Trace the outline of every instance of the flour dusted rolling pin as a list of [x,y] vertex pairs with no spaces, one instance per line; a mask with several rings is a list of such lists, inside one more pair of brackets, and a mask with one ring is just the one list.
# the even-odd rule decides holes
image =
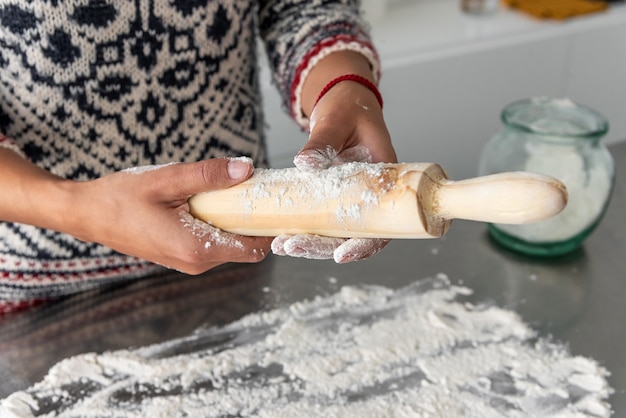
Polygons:
[[250,179],[231,188],[197,194],[189,200],[191,214],[223,230],[244,235],[263,236],[276,236],[283,233],[307,233],[338,237],[405,238],[433,238],[443,236],[454,218],[487,222],[519,224],[535,222],[554,216],[563,209],[567,201],[567,193],[563,184],[551,177],[523,172],[504,173],[458,181],[449,180],[441,167],[432,163],[377,164],[361,163],[348,163],[315,173],[304,173],[295,168],[279,169],[257,169]]

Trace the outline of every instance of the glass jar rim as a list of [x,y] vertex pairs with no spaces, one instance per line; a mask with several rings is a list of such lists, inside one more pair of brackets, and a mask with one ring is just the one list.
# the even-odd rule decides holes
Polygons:
[[[502,110],[501,119],[505,125],[530,133],[538,135],[586,138],[597,138],[607,134],[609,127],[609,122],[604,116],[592,108],[568,99],[560,99],[541,97],[534,97],[520,100],[510,103]],[[562,127],[557,131],[553,126],[542,123],[546,121],[567,122],[570,129]]]

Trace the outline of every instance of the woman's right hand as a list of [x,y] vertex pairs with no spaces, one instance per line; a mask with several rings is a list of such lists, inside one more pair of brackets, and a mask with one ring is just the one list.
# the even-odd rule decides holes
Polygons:
[[95,241],[121,252],[191,274],[198,274],[225,262],[259,262],[269,253],[271,239],[263,237],[246,237],[225,232],[192,217],[187,203],[188,197],[200,192],[230,187],[250,177],[253,171],[252,161],[245,159],[233,159],[221,158],[192,163],[184,163],[122,171],[91,181],[72,184],[71,210],[77,213],[76,221],[72,222],[72,235],[84,241]]
[[230,187],[252,176],[253,166],[249,159],[233,158],[220,158],[191,163],[183,163],[124,170],[89,181],[70,181],[53,175],[39,168],[8,150],[0,149],[0,161],[7,176],[0,180],[0,189],[8,199],[0,204],[0,219],[28,224],[67,233],[83,241],[100,243],[121,253],[133,256],[190,274],[198,274],[227,262],[259,262],[270,252],[271,237],[247,237],[226,233],[190,216],[187,201],[190,196],[200,192]]

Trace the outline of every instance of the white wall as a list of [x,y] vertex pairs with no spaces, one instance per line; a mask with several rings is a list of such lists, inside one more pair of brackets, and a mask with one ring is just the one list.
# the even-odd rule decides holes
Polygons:
[[[380,85],[385,101],[385,116],[401,161],[429,161],[441,163],[453,179],[474,176],[481,149],[486,140],[500,129],[499,112],[505,105],[518,99],[535,96],[567,97],[595,108],[609,118],[611,129],[605,143],[626,139],[626,7],[617,6],[609,13],[563,23],[548,23],[532,20],[516,12],[503,10],[491,16],[468,17],[458,11],[457,2],[452,0],[441,0],[434,2],[400,3],[375,24],[373,32],[383,62],[383,77]],[[279,100],[273,88],[267,82],[264,89],[271,165],[278,167],[291,165],[291,159],[306,140],[306,136],[280,110]]]

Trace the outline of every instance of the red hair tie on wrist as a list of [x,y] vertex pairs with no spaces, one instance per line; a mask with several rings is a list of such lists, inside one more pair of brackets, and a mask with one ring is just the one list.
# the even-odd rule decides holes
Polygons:
[[324,95],[337,84],[343,81],[353,81],[359,83],[364,86],[374,93],[378,102],[382,109],[383,105],[383,101],[382,96],[379,90],[376,85],[366,78],[355,74],[346,74],[333,79],[324,86],[315,102],[313,107],[315,107]]

